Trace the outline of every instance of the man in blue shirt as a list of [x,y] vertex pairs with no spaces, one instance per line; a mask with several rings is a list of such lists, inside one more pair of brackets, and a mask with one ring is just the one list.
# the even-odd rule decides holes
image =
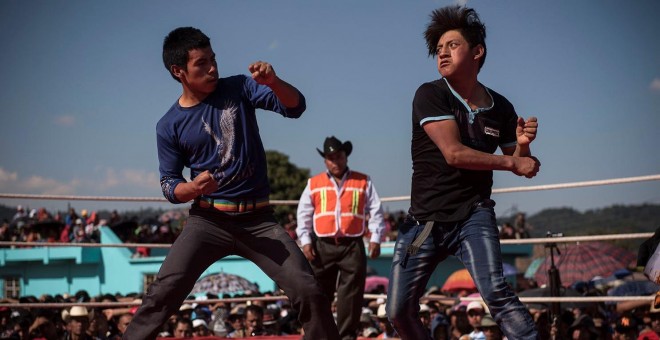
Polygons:
[[[296,244],[274,218],[268,202],[269,191],[265,152],[259,135],[255,110],[262,109],[277,112],[285,117],[298,118],[306,108],[304,97],[296,88],[279,78],[270,64],[260,60],[248,66],[251,77],[240,75],[220,79],[214,53],[208,37],[197,28],[181,27],[170,32],[163,44],[163,61],[171,76],[182,85],[183,93],[158,123],[156,128],[161,185],[164,196],[174,204],[193,201],[188,221],[182,233],[173,244],[156,278],[144,296],[142,304],[124,335],[124,339],[155,339],[161,324],[177,310],[205,269],[213,263],[229,255],[238,255],[250,260],[270,276],[285,293],[297,311],[307,339],[338,339],[339,335],[330,310],[329,302],[321,290],[307,261]],[[183,172],[185,167],[190,168],[191,182],[184,179]]]

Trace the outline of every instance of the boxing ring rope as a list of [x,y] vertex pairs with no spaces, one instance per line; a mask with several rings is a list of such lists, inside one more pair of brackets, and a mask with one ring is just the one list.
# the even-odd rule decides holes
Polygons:
[[[601,180],[576,182],[530,186],[525,186],[495,189],[491,190],[493,194],[519,192],[576,188],[592,186],[596,186],[620,184],[660,180],[660,174],[651,175]],[[166,198],[156,197],[122,197],[100,196],[84,196],[62,195],[48,195],[26,194],[0,193],[0,198],[11,199],[25,199],[58,200],[103,201],[153,202],[167,202]],[[389,202],[410,200],[410,196],[381,197],[381,202]],[[298,204],[298,200],[271,200],[270,203],[274,205],[294,205]]]
[[[654,175],[554,184],[493,189],[492,194],[574,188],[631,183],[660,180],[660,174]],[[0,193],[0,198],[13,199],[58,200],[144,202],[167,202],[165,198],[145,197],[74,196],[64,195],[48,195],[14,194]],[[577,297],[519,297],[523,303],[569,302],[608,302],[639,301],[650,302],[654,300],[655,295],[649,296],[599,296]],[[125,243],[117,244],[77,243],[11,242],[1,241],[0,246],[67,247],[78,247],[169,248],[171,244]],[[17,308],[65,308],[82,305],[92,307],[116,307],[139,306],[141,301],[127,301],[123,302],[102,302],[42,303],[0,303],[0,307]],[[648,239],[655,233],[631,233],[629,234],[618,234],[590,236],[556,237],[552,238],[553,243],[588,242],[628,239]],[[269,297],[250,297],[198,300],[187,300],[183,303],[208,304],[253,301],[269,301],[286,300],[287,296],[273,296]],[[429,295],[421,299],[428,301],[441,301],[455,303],[461,301],[481,301],[481,297],[449,297],[437,295]],[[511,239],[501,240],[500,244],[544,244],[548,242],[548,238],[529,238],[527,239]],[[298,200],[271,200],[272,205],[296,205]],[[393,197],[380,198],[384,202],[409,200],[411,196],[397,196]],[[365,299],[386,299],[388,295],[380,294],[364,294]],[[392,247],[393,242],[382,245]]]

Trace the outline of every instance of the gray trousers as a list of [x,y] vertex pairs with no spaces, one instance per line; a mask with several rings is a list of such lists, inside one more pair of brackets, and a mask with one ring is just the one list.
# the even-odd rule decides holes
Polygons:
[[306,339],[340,339],[330,308],[330,303],[317,282],[309,265],[299,248],[282,227],[277,224],[270,208],[242,214],[229,214],[220,212],[212,208],[205,209],[192,205],[188,221],[181,234],[174,243],[161,267],[156,279],[149,287],[138,310],[122,338],[128,340],[155,339],[163,323],[176,312],[191,290],[198,278],[211,264],[229,255],[238,255],[253,262],[269,276],[287,295],[293,308],[299,313],[299,320],[303,327]]
[[311,264],[315,275],[322,287],[324,292],[329,299],[334,299],[335,291],[337,294],[337,324],[342,340],[356,340],[360,326],[360,320],[363,304],[363,299],[366,275],[367,260],[365,246],[361,237],[350,238],[346,237],[337,239],[329,238],[318,238],[314,243],[317,257]]

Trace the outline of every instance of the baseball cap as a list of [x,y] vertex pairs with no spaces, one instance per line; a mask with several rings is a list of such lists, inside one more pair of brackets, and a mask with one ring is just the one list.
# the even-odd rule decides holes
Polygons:
[[202,319],[196,319],[192,321],[193,328],[196,328],[202,326],[207,329],[208,329],[208,326],[206,322]]
[[466,310],[468,312],[471,310],[476,309],[485,310],[485,309],[481,303],[482,302],[477,301],[473,301],[469,303]]

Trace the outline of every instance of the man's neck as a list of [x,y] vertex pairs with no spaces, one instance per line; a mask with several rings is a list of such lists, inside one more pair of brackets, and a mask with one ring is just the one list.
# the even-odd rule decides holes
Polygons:
[[191,107],[197,105],[209,96],[209,93],[194,92],[185,87],[184,88],[183,92],[178,101],[179,105],[183,107]]
[[346,170],[338,177],[335,176],[331,174],[331,175],[335,181],[338,186],[340,185],[343,178],[348,171],[349,171],[347,167]]
[[491,105],[490,100],[488,96],[484,87],[478,81],[476,77],[472,77],[465,80],[455,80],[446,79],[451,86],[462,98],[468,105],[474,109],[478,107],[486,107]]

